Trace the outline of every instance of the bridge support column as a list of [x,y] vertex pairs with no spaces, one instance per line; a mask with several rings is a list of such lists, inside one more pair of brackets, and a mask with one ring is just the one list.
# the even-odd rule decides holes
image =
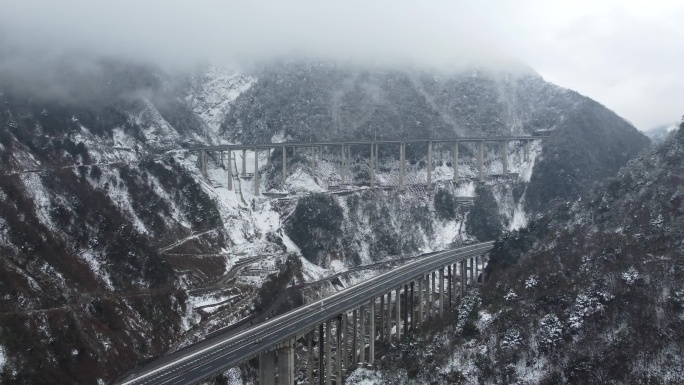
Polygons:
[[526,140],[525,142],[524,140],[524,161],[529,161],[529,144],[530,142]]
[[432,271],[432,281],[430,299],[430,314],[431,312],[430,318],[431,320],[436,318],[436,314],[434,308],[434,303],[436,299],[436,272]]
[[480,273],[479,275],[480,267],[480,258],[479,256],[475,256],[475,280],[476,284],[479,284],[480,282]]
[[271,351],[263,354],[259,356],[259,385],[275,385],[275,352]]
[[337,330],[336,347],[336,371],[335,369],[336,377],[336,384],[341,384],[343,376],[342,365],[342,358],[344,355],[343,351],[344,351],[343,335],[342,335],[344,328],[343,324],[344,324],[343,320],[344,316],[340,315],[337,320],[337,325],[336,332]]
[[339,351],[340,357],[337,361],[341,361],[341,369],[340,374],[341,378],[345,376],[347,371],[348,365],[348,339],[349,335],[348,324],[348,314],[344,313],[341,317],[341,328],[343,333],[342,338],[341,346]]
[[333,372],[331,363],[332,361],[331,353],[332,339],[331,320],[327,320],[325,325],[326,333],[326,340],[325,363],[325,371],[326,385],[332,385],[332,376]]
[[352,313],[352,327],[353,331],[352,338],[352,361],[351,363],[353,367],[356,367],[358,360],[357,355],[359,343],[358,342],[358,327],[357,318],[358,310],[354,309]]
[[294,348],[292,340],[290,340],[285,347],[278,349],[278,361],[279,383],[282,385],[287,384],[289,385],[294,384]]
[[370,187],[373,188],[375,187],[375,172],[374,159],[376,155],[374,154],[375,152],[375,145],[371,143],[370,162]]
[[429,143],[428,141],[428,147],[427,168],[427,188],[431,190],[432,184],[432,166],[433,144],[431,140]]
[[282,146],[282,178],[283,188],[285,187],[285,183],[287,178],[287,161],[286,156],[287,158],[286,151],[286,146]]
[[402,142],[400,145],[400,150],[399,171],[400,173],[399,178],[399,190],[403,192],[404,186],[405,162],[405,143]]
[[200,164],[200,171],[202,175],[202,176],[206,177],[207,176],[206,167],[206,150],[200,150],[199,158]]
[[372,366],[374,365],[375,345],[375,297],[369,302],[369,345],[368,360],[368,364]]
[[241,176],[244,177],[246,176],[246,149],[242,149],[242,169]]
[[416,326],[416,319],[417,319],[416,315],[415,298],[415,294],[414,290],[415,286],[415,281],[411,281],[410,284],[410,330],[412,334],[415,330]]
[[364,305],[361,305],[359,312],[359,354],[358,367],[361,368],[364,366],[365,362],[366,328],[365,326],[366,310]]
[[227,188],[230,192],[233,188],[233,175],[232,169],[233,171],[232,151],[228,148],[227,155],[227,161],[228,163],[226,168],[227,178]]
[[418,280],[418,323],[421,327],[423,324],[423,300],[424,296],[423,290],[424,292],[423,283],[423,277],[421,276]]
[[478,163],[479,181],[480,183],[484,183],[485,180],[484,177],[483,163],[484,157],[484,141],[479,141]]
[[401,319],[401,289],[397,287],[396,292],[395,308],[396,312],[396,337],[397,341],[401,341],[401,324],[402,326]]
[[410,307],[409,306],[409,291],[408,286],[406,283],[404,286],[404,302],[403,307],[404,311],[403,316],[403,326],[404,330],[403,331],[404,336],[408,336],[409,324],[409,317],[408,319]]
[[345,146],[343,143],[341,146],[341,170],[340,168],[341,183],[344,184],[346,183],[346,166],[345,151]]
[[380,317],[379,324],[380,338],[380,342],[385,341],[385,297],[383,293],[380,297],[380,307],[378,312]]
[[313,384],[313,372],[314,358],[312,342],[314,335],[314,331],[310,331],[307,335],[307,376],[308,384]]
[[466,278],[467,280],[466,273],[466,260],[462,260],[461,262],[460,260],[461,270],[461,300],[463,300],[466,290]]
[[443,319],[444,305],[444,267],[443,267],[439,269],[439,317]]
[[314,178],[315,180],[316,170],[316,148],[317,147],[313,146],[311,148],[311,157],[312,157],[311,161],[312,175]]
[[447,280],[448,294],[448,307],[451,308],[453,303],[452,298],[452,284],[453,280],[452,273],[452,264],[448,265],[448,276]]
[[270,148],[266,148],[266,156],[267,154],[266,161],[267,162],[266,165],[268,169],[272,164],[271,159],[271,150]]
[[504,176],[508,176],[508,142],[507,140],[503,140],[501,145],[502,147],[502,161],[503,169],[502,171]]
[[319,358],[318,362],[319,366],[318,379],[319,385],[324,385],[325,373],[325,360],[324,362],[325,345],[326,343],[324,333],[324,325],[322,322],[319,326]]
[[470,277],[471,277],[470,281],[471,285],[475,283],[474,280],[474,258],[470,258]]
[[453,146],[453,157],[452,164],[454,171],[453,182],[458,182],[459,174],[458,166],[459,150],[459,143],[460,142],[456,141]]
[[253,180],[254,184],[254,195],[257,196],[259,195],[259,188],[260,180],[259,175],[258,154],[258,150],[256,147],[254,150],[254,157],[255,155],[254,164],[254,176]]
[[485,255],[481,255],[480,258],[480,280],[481,284],[484,284],[485,282],[485,276],[484,272],[485,268]]
[[392,343],[392,311],[391,313],[392,307],[392,301],[391,303],[392,292],[390,291],[387,295],[387,310],[386,325],[386,329],[387,343],[390,344]]

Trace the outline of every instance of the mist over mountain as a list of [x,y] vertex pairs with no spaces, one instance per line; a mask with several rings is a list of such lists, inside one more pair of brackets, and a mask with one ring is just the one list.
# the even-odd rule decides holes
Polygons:
[[644,131],[644,134],[650,138],[653,143],[658,143],[664,141],[671,132],[677,129],[678,124],[675,123],[671,124],[666,124],[655,127]]
[[[283,141],[423,138],[453,138],[458,136],[531,135],[540,130],[551,136],[523,162],[522,147],[511,145],[511,169],[521,177],[502,183],[490,181],[483,188],[490,191],[484,212],[500,217],[497,232],[520,226],[555,199],[574,199],[598,180],[614,172],[649,143],[647,139],[617,115],[578,93],[550,84],[531,70],[504,72],[488,69],[447,72],[413,67],[371,66],[330,61],[292,60],[262,63],[248,71],[206,65],[189,72],[169,71],[155,65],[121,59],[65,56],[33,66],[0,65],[1,240],[0,293],[3,308],[0,345],[4,358],[1,371],[4,383],[107,382],[145,361],[198,340],[204,334],[253,316],[252,303],[260,310],[274,299],[261,288],[284,283],[259,272],[254,279],[237,276],[222,285],[217,284],[246,255],[273,255],[257,265],[260,271],[278,271],[293,252],[304,267],[297,273],[314,280],[320,268],[347,267],[443,247],[469,237],[466,210],[434,212],[432,197],[417,186],[404,195],[390,192],[361,192],[347,198],[301,199],[300,194],[324,191],[308,170],[308,154],[300,151],[290,159],[288,184],[281,186],[277,153],[272,167],[262,169],[263,189],[278,188],[294,193],[294,206],[278,206],[263,197],[252,197],[248,181],[240,181],[237,193],[225,191],[225,167],[234,167],[211,153],[208,178],[200,174],[196,155],[181,149],[189,145]],[[336,213],[330,234],[316,229],[278,226],[281,220],[298,221],[295,208],[301,212]],[[423,178],[426,150],[417,147],[407,150],[408,180]],[[379,180],[392,183],[396,153],[381,149]],[[318,177],[333,183],[339,179],[334,153],[324,153]],[[475,193],[473,181],[445,188],[440,199]],[[474,175],[474,148],[463,146],[461,174]],[[448,179],[448,150],[437,150],[436,177]],[[487,148],[486,172],[500,171],[499,148]],[[354,183],[364,183],[364,157],[354,157]],[[344,285],[356,282],[353,274]]]

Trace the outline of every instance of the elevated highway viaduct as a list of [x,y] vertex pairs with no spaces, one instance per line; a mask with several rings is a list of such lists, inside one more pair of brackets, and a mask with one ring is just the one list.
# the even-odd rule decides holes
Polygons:
[[[378,165],[378,149],[379,145],[388,146],[396,146],[399,150],[399,176],[398,187],[401,191],[404,187],[406,157],[406,144],[421,144],[427,146],[427,187],[432,188],[433,156],[433,147],[437,145],[446,145],[451,149],[453,158],[452,162],[454,169],[453,180],[458,182],[459,174],[458,169],[459,149],[460,143],[476,143],[477,147],[478,177],[478,182],[484,182],[485,178],[484,169],[484,147],[486,142],[500,143],[501,149],[502,173],[505,177],[508,173],[508,142],[524,142],[524,160],[529,159],[529,143],[536,140],[541,140],[549,136],[503,136],[499,137],[462,137],[454,139],[442,139],[438,140],[424,139],[329,142],[245,144],[192,147],[186,150],[199,152],[200,170],[206,177],[207,151],[219,152],[221,160],[225,151],[230,161],[234,151],[242,151],[241,175],[245,176],[247,171],[246,158],[246,151],[254,151],[255,155],[262,151],[268,151],[267,159],[270,163],[270,152],[279,147],[282,151],[282,178],[284,182],[287,177],[287,148],[311,148],[311,166],[315,175],[316,170],[316,159],[317,149],[320,154],[320,147],[339,147],[342,163],[340,174],[343,185],[351,177],[350,164],[352,146],[370,146],[370,188],[376,187],[376,176]],[[259,195],[259,156],[254,156],[254,195]],[[227,174],[227,188],[232,191],[233,187],[234,171],[232,165],[226,168]]]
[[[376,343],[397,341],[426,322],[443,317],[445,310],[455,305],[465,293],[467,286],[479,283],[486,256],[493,246],[491,241],[440,252],[401,266],[315,302],[296,309],[244,330],[219,335],[162,358],[130,375],[118,384],[125,385],[178,384],[196,384],[254,357],[259,358],[259,385],[285,384],[290,385],[295,382],[295,346],[299,343],[306,344],[306,358],[297,362],[306,366],[306,376],[309,384],[341,384],[350,369],[374,364]],[[314,357],[312,345],[315,341],[318,348],[318,357]]]

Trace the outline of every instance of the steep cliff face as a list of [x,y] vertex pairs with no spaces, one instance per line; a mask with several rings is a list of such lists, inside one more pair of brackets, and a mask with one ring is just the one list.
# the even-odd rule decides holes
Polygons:
[[[105,59],[85,69],[67,63],[34,79],[20,79],[0,70],[0,342],[0,372],[3,383],[105,383],[138,364],[252,315],[262,284],[294,252],[311,259],[302,259],[303,279],[310,280],[362,263],[441,248],[470,237],[466,230],[467,209],[449,205],[449,196],[474,196],[475,184],[467,178],[454,185],[449,149],[435,149],[434,177],[439,183],[440,201],[418,184],[404,192],[359,190],[308,202],[307,195],[340,182],[339,156],[331,150],[320,155],[315,175],[309,167],[310,155],[304,151],[291,155],[286,183],[280,182],[278,155],[272,154],[272,166],[262,166],[261,191],[273,188],[292,192],[284,201],[253,196],[253,180],[235,179],[235,191],[226,191],[226,167],[238,167],[242,154],[228,160],[210,152],[207,177],[200,174],[196,154],[181,149],[190,145],[280,140],[423,137],[530,133],[539,129],[573,130],[572,125],[562,126],[566,115],[581,108],[583,97],[546,83],[535,74],[501,75],[477,72],[452,76],[409,70],[343,68],[324,63],[295,63],[271,65],[247,74],[210,67],[190,76],[173,76],[153,67]],[[524,160],[522,146],[509,144],[510,170],[519,173],[519,179],[487,181],[503,226],[516,229],[526,223],[526,184],[534,177],[544,145],[532,145],[530,160]],[[311,227],[302,232],[296,221],[313,220],[300,213],[321,204],[334,208],[312,218],[324,222],[330,214],[340,216],[327,233]],[[407,151],[407,183],[425,182],[425,149],[417,146]],[[381,149],[378,182],[396,185],[397,169],[396,149]],[[367,184],[368,154],[354,149],[351,166],[355,185]],[[459,168],[461,176],[474,177],[474,149],[463,145]],[[500,172],[499,148],[487,148],[485,168],[488,174]],[[607,118],[616,128],[603,134],[623,137],[630,129]],[[253,172],[253,155],[247,152],[249,172]],[[623,162],[634,149],[615,140],[626,148]],[[558,195],[548,194],[536,201],[548,200]],[[40,88],[40,82],[58,87]],[[259,163],[267,164],[264,152]]]

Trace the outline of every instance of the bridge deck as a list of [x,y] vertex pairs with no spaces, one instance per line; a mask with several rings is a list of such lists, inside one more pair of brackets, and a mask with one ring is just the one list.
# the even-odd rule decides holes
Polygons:
[[204,150],[211,151],[243,150],[241,149],[251,150],[255,148],[260,149],[280,148],[284,146],[289,147],[333,146],[350,145],[354,146],[359,145],[381,144],[382,145],[407,143],[405,144],[418,143],[426,143],[430,142],[435,143],[475,142],[527,141],[534,140],[541,140],[549,137],[547,136],[504,136],[500,137],[464,137],[452,139],[417,139],[395,140],[357,141],[334,141],[312,142],[274,143],[240,144],[226,145],[188,147],[187,150],[194,151]]

